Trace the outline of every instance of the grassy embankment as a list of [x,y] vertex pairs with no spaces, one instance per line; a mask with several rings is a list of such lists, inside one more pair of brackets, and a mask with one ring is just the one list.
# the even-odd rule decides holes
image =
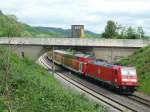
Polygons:
[[[64,90],[60,85],[49,73],[39,66],[35,64],[27,59],[19,59],[15,54],[11,54],[10,57],[10,63],[5,59],[7,59],[6,50],[0,47],[0,112],[95,112],[104,111],[104,107],[99,106],[96,104],[92,102],[90,102],[81,95],[79,95],[70,91]],[[8,88],[6,88],[6,84],[8,84]],[[8,69],[8,72],[5,70]],[[7,78],[7,80],[8,81],[4,80]],[[6,76],[7,73],[8,73],[7,77]]]
[[127,58],[120,61],[121,64],[126,65],[131,65],[136,67],[138,76],[139,77],[140,87],[139,85],[138,90],[145,93],[146,94],[150,95],[150,46],[147,47],[143,48],[142,48],[138,50],[132,55]]

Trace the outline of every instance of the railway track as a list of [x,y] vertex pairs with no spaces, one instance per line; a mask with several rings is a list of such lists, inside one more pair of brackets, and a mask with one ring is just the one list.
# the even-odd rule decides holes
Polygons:
[[[66,81],[70,83],[80,89],[86,93],[90,95],[101,102],[110,106],[116,110],[119,111],[131,111],[136,112],[138,111],[137,108],[133,108],[133,107],[129,105],[125,105],[124,103],[121,103],[105,94],[100,92],[98,92],[94,89],[92,89],[79,81],[75,80],[73,79],[75,78],[71,78],[70,75],[65,75],[69,73],[65,71],[61,71],[61,73],[57,72],[56,73],[57,75]],[[146,100],[141,101],[143,100],[139,98],[139,99],[132,96],[131,96],[127,98],[135,100],[133,101],[135,102],[136,101],[143,104],[147,106],[149,106],[149,102],[144,101]],[[47,66],[48,69],[51,69],[51,64],[44,55],[43,60],[44,61],[40,61],[44,64],[43,65]]]
[[109,105],[119,111],[131,110],[132,109],[127,109],[129,108],[122,106],[124,105],[121,105],[109,98],[104,95],[100,94],[96,92],[95,92],[89,88],[84,85],[80,84],[77,82],[71,79],[70,78],[63,75],[62,76],[62,72],[61,74],[59,73],[55,73],[65,80],[69,82],[83,91],[87,93],[98,100],[100,100],[101,103],[101,101]]
[[150,101],[141,97],[134,95],[130,95],[132,96],[128,96],[126,97],[132,100],[144,105],[148,107],[150,107]]

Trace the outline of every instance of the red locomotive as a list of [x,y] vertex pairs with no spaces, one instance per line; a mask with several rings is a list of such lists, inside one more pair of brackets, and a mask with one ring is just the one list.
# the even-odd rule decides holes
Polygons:
[[[125,67],[123,66],[110,64],[103,61],[96,61],[96,59],[92,55],[80,53],[73,53],[60,50],[55,50],[54,53],[54,58],[55,63],[59,64],[73,71],[81,74],[87,76],[91,77],[106,83],[119,90],[122,92],[132,93],[135,91],[135,87],[139,86],[138,85],[138,81],[136,71],[137,70],[133,67]],[[50,58],[51,58],[52,55],[51,54],[47,56]]]

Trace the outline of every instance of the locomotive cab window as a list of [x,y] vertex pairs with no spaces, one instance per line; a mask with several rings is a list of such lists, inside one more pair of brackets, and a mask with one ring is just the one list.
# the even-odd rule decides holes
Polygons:
[[121,70],[121,74],[125,76],[128,76],[126,75],[131,76],[136,76],[136,69],[135,68],[127,67],[123,67]]

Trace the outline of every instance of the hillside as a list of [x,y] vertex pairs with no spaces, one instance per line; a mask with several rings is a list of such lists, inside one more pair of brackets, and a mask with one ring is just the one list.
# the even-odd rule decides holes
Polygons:
[[139,85],[138,90],[147,94],[150,95],[150,86],[149,88],[150,82],[150,46],[143,48],[140,49],[132,55],[127,58],[120,61],[120,63],[124,65],[128,65],[131,66],[131,65],[136,67],[138,76],[139,77],[140,87]]
[[[103,107],[97,105],[97,104],[90,102],[82,96],[77,94],[70,91],[64,90],[56,80],[49,73],[39,66],[33,62],[32,62],[27,59],[20,59],[14,54],[9,54],[8,49],[1,47],[0,48],[0,112],[101,112],[105,111]],[[10,56],[10,58],[7,57]]]
[[[52,27],[42,27],[38,26],[40,27],[32,27],[34,28],[40,32],[43,32],[43,34],[49,34],[53,35],[57,37],[70,37],[71,35],[71,30],[69,29],[56,28]],[[85,30],[85,37],[88,38],[95,38],[98,37],[96,38],[100,37],[100,34],[97,34],[87,30]]]
[[[3,14],[0,10],[0,37],[5,37],[9,36],[14,37],[70,37],[71,35],[71,31],[70,29],[66,29],[50,27],[44,27],[38,26],[40,27],[34,27],[23,23],[18,21],[17,17],[13,15],[7,15]],[[92,32],[90,31],[85,31],[85,37],[90,38],[100,37],[100,35]]]
[[23,25],[17,21],[17,18],[13,15],[6,15],[8,16],[4,15],[0,10],[0,37],[5,36],[20,36],[21,34],[22,33],[23,33],[22,29]]

